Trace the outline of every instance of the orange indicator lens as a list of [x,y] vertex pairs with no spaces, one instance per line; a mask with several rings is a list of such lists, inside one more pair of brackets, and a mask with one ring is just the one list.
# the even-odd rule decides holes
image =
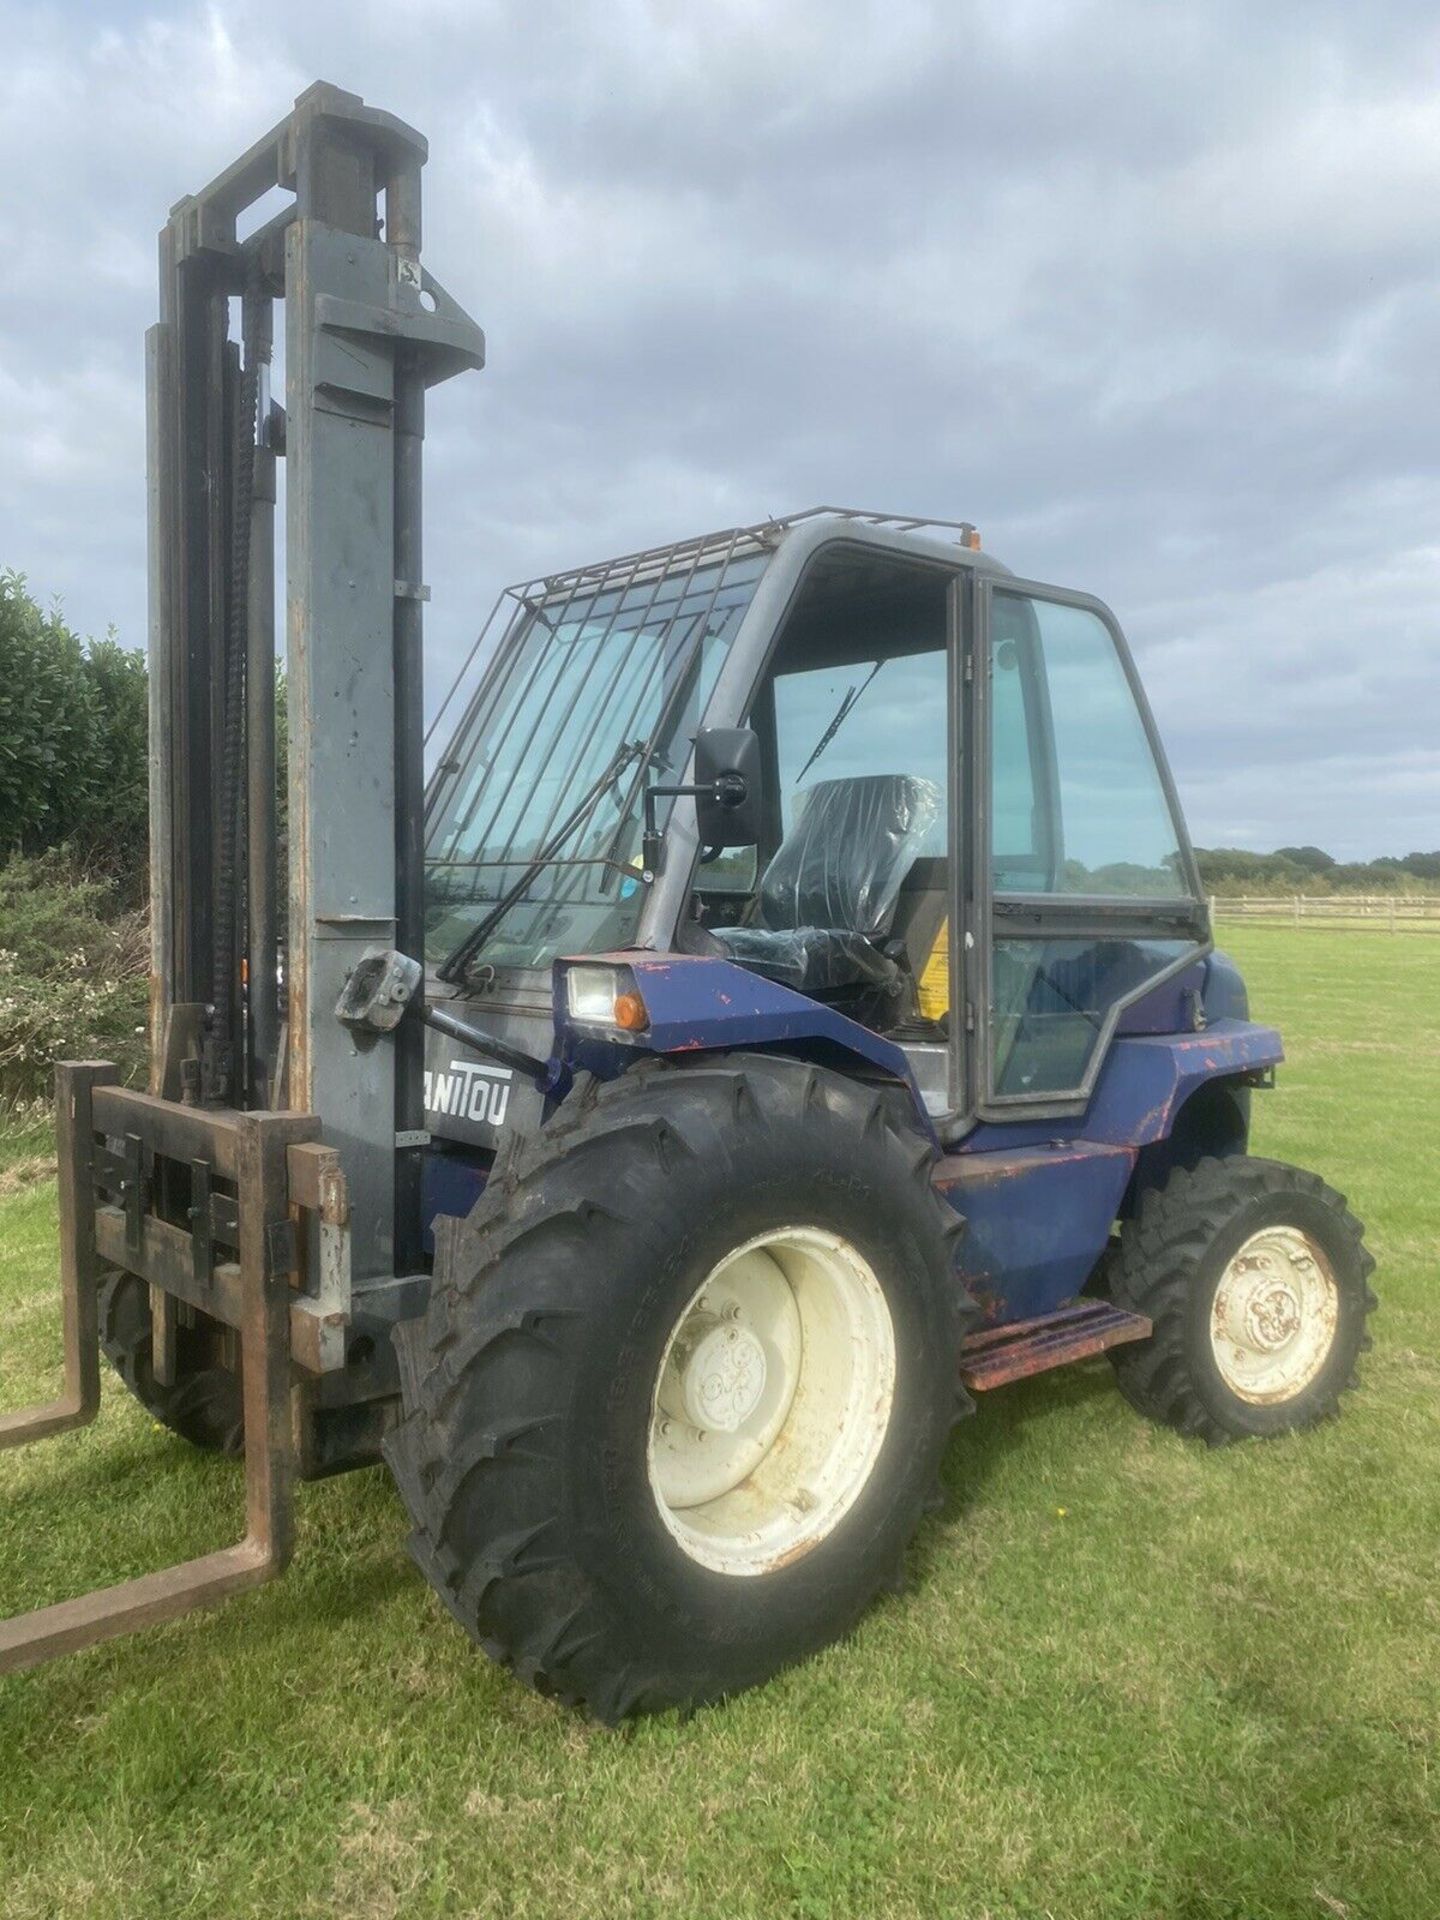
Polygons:
[[648,1015],[641,997],[635,992],[626,992],[617,996],[614,1003],[614,1021],[617,1026],[626,1031],[636,1032],[644,1030],[648,1025]]

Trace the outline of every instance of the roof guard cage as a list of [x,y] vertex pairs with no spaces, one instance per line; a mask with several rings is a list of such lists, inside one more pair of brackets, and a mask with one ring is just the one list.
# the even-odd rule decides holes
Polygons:
[[902,515],[863,509],[822,505],[749,525],[713,532],[522,581],[502,589],[427,728],[426,743],[429,747],[479,660],[487,666],[495,648],[514,623],[516,615],[559,596],[569,601],[624,583],[627,588],[642,585],[657,575],[682,566],[694,572],[712,564],[724,568],[742,559],[771,553],[789,532],[805,523],[826,518],[902,533],[934,531],[957,535],[964,545],[976,532],[972,522]]

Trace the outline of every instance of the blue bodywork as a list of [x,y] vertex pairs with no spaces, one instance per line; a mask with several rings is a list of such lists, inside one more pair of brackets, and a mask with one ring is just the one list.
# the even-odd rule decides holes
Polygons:
[[1201,1087],[1238,1083],[1278,1063],[1283,1053],[1277,1032],[1242,1020],[1224,1020],[1195,1033],[1120,1036],[1114,1041],[1082,1121],[1050,1125],[1043,1140],[1036,1141],[1033,1123],[1023,1129],[992,1124],[976,1129],[936,1166],[935,1182],[968,1223],[957,1253],[958,1268],[988,1318],[997,1324],[1047,1314],[1080,1291],[1104,1249],[1143,1150],[1170,1138],[1182,1109]]
[[[1144,1154],[1164,1153],[1188,1105],[1202,1089],[1233,1091],[1223,1126],[1203,1104],[1190,1111],[1204,1118],[1186,1134],[1196,1151],[1229,1151],[1244,1141],[1244,1089],[1284,1057],[1279,1034],[1246,1018],[1243,985],[1231,963],[1214,954],[1161,985],[1123,1012],[1082,1116],[1065,1118],[989,1118],[944,1150],[902,1048],[832,1009],[719,958],[629,951],[584,960],[630,968],[649,1015],[649,1028],[633,1037],[576,1025],[568,1015],[564,961],[555,970],[555,1047],[545,1089],[550,1106],[564,1097],[577,1071],[615,1079],[645,1053],[681,1058],[739,1050],[780,1052],[908,1091],[916,1125],[940,1151],[934,1175],[937,1187],[968,1223],[957,1249],[957,1272],[992,1324],[1001,1325],[1049,1313],[1079,1293],[1104,1249]],[[483,1159],[452,1147],[427,1157],[425,1215],[469,1213],[487,1178]]]

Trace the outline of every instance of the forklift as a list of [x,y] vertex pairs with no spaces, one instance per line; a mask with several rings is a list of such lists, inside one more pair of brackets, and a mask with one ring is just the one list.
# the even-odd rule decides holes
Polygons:
[[[1305,1428],[1337,1411],[1375,1306],[1360,1225],[1318,1176],[1248,1154],[1250,1103],[1283,1056],[1212,935],[1174,785],[1121,628],[1093,595],[1015,576],[965,524],[824,507],[521,582],[502,601],[425,739],[421,464],[428,390],[485,362],[483,333],[422,260],[420,134],[344,90],[317,83],[271,133],[172,213],[160,237],[161,310],[148,351],[152,973],[149,1090],[85,1060],[56,1072],[65,1390],[55,1403],[0,1418],[0,1447],[86,1425],[101,1405],[101,1351],[153,1417],[196,1446],[244,1455],[245,1535],[223,1551],[0,1623],[0,1673],[155,1624],[272,1579],[291,1559],[297,1482],[384,1460],[401,1488],[420,1570],[465,1632],[531,1687],[607,1721],[726,1697],[845,1634],[880,1590],[897,1587],[957,1420],[1002,1384],[1107,1353],[1122,1394],[1147,1417],[1213,1444]],[[278,880],[275,513],[286,509],[286,873]],[[270,395],[277,304],[283,308],[283,405]]]

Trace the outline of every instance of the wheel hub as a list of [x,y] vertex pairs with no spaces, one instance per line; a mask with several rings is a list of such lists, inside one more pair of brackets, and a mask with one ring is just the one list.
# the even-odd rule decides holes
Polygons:
[[656,1380],[647,1461],[651,1489],[664,1524],[690,1557],[719,1572],[757,1575],[787,1564],[824,1538],[852,1505],[872,1470],[889,1424],[895,1373],[894,1335],[884,1294],[869,1263],[847,1241],[816,1227],[791,1227],[756,1237],[719,1262],[682,1313],[669,1341]]
[[680,1367],[669,1370],[677,1374],[684,1419],[697,1431],[735,1433],[754,1415],[764,1392],[768,1371],[765,1348],[755,1333],[736,1316],[728,1322],[713,1321],[713,1317],[696,1315],[692,1319],[712,1318],[710,1326],[697,1328],[696,1337],[688,1341]]
[[1246,1326],[1249,1343],[1256,1351],[1273,1351],[1283,1346],[1299,1330],[1301,1314],[1300,1302],[1294,1290],[1283,1282],[1278,1282],[1251,1296],[1246,1308]]
[[1293,1398],[1316,1378],[1328,1357],[1338,1325],[1339,1293],[1323,1252],[1298,1228],[1275,1225],[1252,1235],[1229,1261],[1217,1285],[1212,1312],[1212,1347],[1223,1381],[1238,1396],[1255,1404],[1271,1404]]

